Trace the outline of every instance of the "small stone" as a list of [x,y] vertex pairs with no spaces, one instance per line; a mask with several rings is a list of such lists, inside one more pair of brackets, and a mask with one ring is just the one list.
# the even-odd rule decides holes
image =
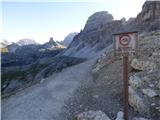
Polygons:
[[157,86],[160,90],[160,79],[157,85]]
[[151,106],[155,106],[157,104],[153,103],[152,102]]
[[155,108],[158,110],[160,110],[160,106]]
[[78,106],[81,108],[82,108],[82,105]]
[[148,120],[148,119],[140,117],[137,117],[133,118],[133,120]]
[[98,99],[100,97],[97,95],[95,95],[92,97]]
[[154,85],[153,84],[149,84],[150,87],[154,87]]
[[116,120],[124,120],[123,116],[123,112],[121,111],[117,113],[117,117]]
[[139,77],[135,76],[130,76],[129,79],[129,84],[135,89],[139,88],[142,84],[142,81]]
[[148,88],[149,89],[142,89],[143,94],[147,95],[149,97],[153,97],[157,96],[156,92],[155,91]]
[[41,78],[40,83],[42,83],[46,80],[44,79],[42,79]]

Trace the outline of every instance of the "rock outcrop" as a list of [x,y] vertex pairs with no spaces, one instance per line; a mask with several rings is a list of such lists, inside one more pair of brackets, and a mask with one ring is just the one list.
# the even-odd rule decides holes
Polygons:
[[134,28],[140,31],[149,31],[156,30],[160,29],[160,1],[146,1],[143,6],[142,9],[142,10],[137,16],[131,23],[132,28]]

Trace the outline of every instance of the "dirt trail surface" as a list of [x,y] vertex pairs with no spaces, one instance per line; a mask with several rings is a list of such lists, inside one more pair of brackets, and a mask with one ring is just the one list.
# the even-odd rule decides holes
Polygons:
[[61,111],[61,109],[64,105],[64,101],[65,101],[70,97],[71,97],[76,89],[80,84],[81,82],[88,81],[90,78],[90,72],[92,67],[95,62],[95,58],[94,60],[90,60],[83,63],[66,69],[59,73],[48,78],[47,79],[49,80],[47,80],[42,83],[35,85],[20,92],[15,95],[14,95],[7,99],[3,100],[2,101],[2,119],[5,120],[59,120],[59,119],[63,120],[64,119],[59,116],[59,114]]

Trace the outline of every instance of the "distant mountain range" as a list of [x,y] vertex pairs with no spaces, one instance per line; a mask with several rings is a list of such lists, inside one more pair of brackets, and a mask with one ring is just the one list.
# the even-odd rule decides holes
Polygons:
[[49,50],[56,48],[64,48],[69,46],[69,45],[72,41],[75,36],[76,35],[79,33],[74,32],[69,34],[63,39],[65,40],[58,42],[60,41],[54,41],[52,37],[50,38],[49,42],[47,42],[41,45],[38,43],[33,39],[27,38],[21,39],[17,42],[10,42],[4,39],[2,39],[2,41],[0,43],[0,48],[4,50],[1,50],[1,52],[5,51],[6,52],[15,52],[15,50],[19,47],[31,45],[37,45],[41,46],[41,50],[47,49],[51,49]]
[[9,42],[6,40],[4,38],[0,44],[1,46],[0,45],[1,49],[1,52],[8,52],[15,53],[17,49],[19,50],[25,48],[27,48],[33,46],[32,51],[33,49],[42,51],[47,50],[45,49],[52,50],[61,48],[65,48],[65,46],[58,42],[54,41],[52,37],[51,37],[49,41],[43,44],[40,44],[35,41],[35,40],[27,38],[19,40],[19,41],[15,43],[13,42]]

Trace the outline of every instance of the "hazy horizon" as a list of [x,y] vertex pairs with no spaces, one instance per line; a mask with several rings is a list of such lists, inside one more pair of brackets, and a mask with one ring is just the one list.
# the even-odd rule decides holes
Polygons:
[[34,39],[36,42],[41,43],[48,42],[50,37],[53,37],[54,40],[59,41],[63,40],[69,33],[74,32],[78,32],[82,29],[83,29],[88,17],[96,12],[101,11],[107,11],[111,14],[112,14],[115,20],[118,20],[124,17],[127,19],[131,17],[136,17],[139,12],[141,11],[143,3],[146,1],[144,0],[137,0],[131,1],[125,0],[117,1],[115,0],[103,2],[98,2],[98,0],[94,0],[94,2],[44,2],[44,0],[40,0],[42,2],[19,2],[16,0],[17,2],[14,2],[14,0],[3,0],[2,5],[3,34],[2,38],[7,40],[9,41],[16,42],[21,39],[27,38]]

